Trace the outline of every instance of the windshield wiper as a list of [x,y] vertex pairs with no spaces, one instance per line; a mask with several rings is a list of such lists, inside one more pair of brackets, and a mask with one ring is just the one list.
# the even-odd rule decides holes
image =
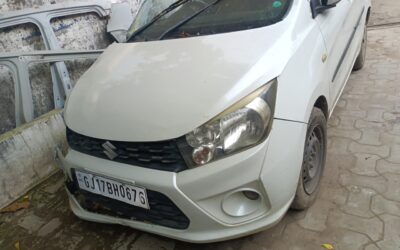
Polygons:
[[176,29],[183,25],[197,16],[212,6],[216,5],[217,3],[221,1],[222,0],[215,0],[215,1],[207,5],[193,14],[193,15],[187,17],[179,22],[173,26],[171,27],[163,33],[162,34],[158,39],[159,40],[161,40],[167,35]]
[[169,6],[161,12],[155,16],[152,20],[137,30],[127,39],[128,42],[133,38],[145,30],[161,18],[170,12],[182,5],[186,3],[191,0],[178,0]]

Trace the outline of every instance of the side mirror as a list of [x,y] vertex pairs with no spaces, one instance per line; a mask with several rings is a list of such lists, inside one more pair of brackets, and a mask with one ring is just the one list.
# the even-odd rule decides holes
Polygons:
[[314,18],[328,9],[336,7],[337,3],[341,1],[342,0],[311,0],[310,3],[311,4],[312,16]]

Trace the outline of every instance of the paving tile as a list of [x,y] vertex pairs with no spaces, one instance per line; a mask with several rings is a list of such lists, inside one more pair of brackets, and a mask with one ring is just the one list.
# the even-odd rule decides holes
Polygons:
[[[257,250],[278,250],[282,249],[282,250],[286,249],[290,249],[290,245],[287,243],[281,240],[275,240],[270,243],[260,240],[262,241],[246,241],[244,245],[240,248],[238,249],[243,250],[250,250],[248,249]],[[229,246],[231,247],[223,248],[219,248],[222,250],[234,250],[233,246]],[[269,238],[263,238],[266,240]]]
[[392,126],[392,128],[389,132],[389,133],[397,135],[399,135],[400,117],[400,115],[397,114],[400,110],[400,106],[399,108],[395,108],[399,110],[397,111],[393,111],[392,114],[396,114],[392,118],[387,120],[386,122]]
[[[293,222],[293,218],[290,216],[286,216],[282,222],[277,225],[277,226],[248,237],[239,243],[243,247],[237,248],[242,250],[253,249],[267,250],[272,249],[289,249],[290,245],[282,239],[282,235],[288,224]],[[220,248],[223,249],[228,249],[226,248]]]
[[343,129],[354,129],[354,125],[356,122],[358,118],[353,116],[339,116],[340,122],[338,126],[338,128]]
[[[348,93],[351,94],[365,94],[366,92],[367,87],[363,85],[356,85],[349,88],[348,89]],[[356,78],[354,78],[354,80],[359,80]]]
[[346,104],[346,100],[344,99],[340,99],[337,103],[335,109],[336,113],[337,111],[338,110],[343,110],[345,108]]
[[373,176],[377,176],[379,175],[377,171],[376,170],[377,160],[381,159],[380,158],[380,157],[376,155],[366,154],[354,154],[357,158],[357,160],[354,168],[351,169],[351,173],[352,172],[359,175]]
[[382,134],[381,132],[380,138],[381,142],[388,145],[400,144],[400,137],[399,135],[395,135],[387,133],[388,132],[383,132]]
[[400,216],[400,202],[391,201],[386,199],[382,196],[381,195],[377,195],[372,198],[371,209],[374,213],[379,214],[390,214],[398,216]]
[[360,139],[362,134],[361,131],[352,129],[342,129],[333,127],[328,130],[328,136],[342,137],[354,140],[358,140]]
[[175,243],[173,240],[150,235],[148,234],[143,234],[138,238],[130,248],[130,250],[173,250],[175,247]]
[[[362,250],[363,246],[371,242],[369,238],[364,234],[341,228],[329,228],[323,232],[317,232],[306,230],[302,230],[300,226],[296,224],[290,224],[285,232],[283,238],[290,246],[290,248],[282,249],[283,250],[289,249],[308,250],[322,250],[322,244],[329,244],[333,245],[335,249],[352,250]],[[270,248],[274,250],[274,248]]]
[[[375,109],[379,109],[390,110],[394,108],[394,103],[386,100],[386,98],[381,98],[378,100],[377,101],[376,97],[374,101],[373,96],[370,96],[372,97],[368,100],[364,101],[361,102],[360,107],[362,109],[366,110]],[[381,93],[376,93],[379,94]]]
[[377,161],[377,165],[376,170],[381,174],[387,173],[400,174],[400,164],[396,163],[392,163],[382,159]]
[[301,227],[296,223],[290,223],[287,227],[282,237],[283,240],[289,244],[290,248],[288,249],[295,250],[307,249],[314,250],[321,250],[321,245],[325,243],[333,243],[332,237],[325,235],[321,233],[308,230],[306,230]]
[[322,179],[321,182],[324,183],[328,184],[332,186],[337,187],[339,183],[339,177],[340,175],[344,170],[353,168],[357,159],[354,156],[349,154],[345,155],[330,154],[328,153],[324,170],[324,174]]
[[367,111],[363,110],[349,110],[345,108],[340,108],[342,109],[335,109],[335,115],[342,117],[344,116],[348,116],[358,118],[365,118],[367,115]]
[[61,226],[61,222],[59,218],[55,218],[51,220],[47,223],[47,224],[40,228],[37,235],[40,237],[44,237],[54,232]]
[[386,110],[387,109],[369,109],[367,112],[367,117],[363,120],[374,122],[385,122],[384,118],[383,120],[383,115]]
[[337,230],[330,232],[325,233],[330,237],[334,238],[334,244],[332,244],[338,247],[335,249],[344,250],[360,250],[365,249],[362,247],[372,241],[366,236],[366,235],[352,231],[341,229],[335,229]]
[[298,212],[294,211],[289,211],[287,215],[289,216],[285,216],[277,226],[270,228],[258,234],[254,235],[253,240],[255,239],[262,238],[266,238],[266,236],[268,236],[267,238],[276,239],[281,237],[288,224],[292,223],[298,220],[301,220],[306,215],[297,217],[294,214]]
[[350,187],[358,186],[359,187],[368,188],[376,191],[379,193],[384,193],[388,190],[388,186],[389,184],[387,180],[387,179],[382,176],[373,177],[357,175],[352,173],[344,173],[339,176],[339,181],[343,186]]
[[350,139],[337,137],[330,137],[330,143],[328,149],[328,150],[330,154],[341,155],[349,155],[348,149],[349,145],[352,141]]
[[56,193],[60,189],[64,187],[64,179],[61,179],[55,183],[44,188],[44,191],[48,193],[52,194]]
[[318,195],[318,199],[321,199],[329,201],[335,204],[336,205],[344,205],[346,201],[348,190],[338,185],[334,185],[323,183],[321,183],[321,187]]
[[84,240],[86,235],[71,235],[64,233],[62,233],[56,236],[57,241],[52,242],[53,249],[78,249],[78,247],[83,241]]
[[137,232],[123,232],[125,233],[121,234],[111,246],[111,249],[114,250],[128,250],[131,243],[132,244],[134,242],[137,237]]
[[390,156],[387,158],[386,159],[391,162],[393,163],[397,163],[400,164],[400,144],[394,144],[396,145],[392,145],[390,150],[391,152],[390,151]]
[[379,248],[374,244],[370,244],[364,248],[366,249],[364,250],[382,250]]
[[380,250],[400,250],[400,248],[398,244],[399,243],[392,240],[385,240],[383,241],[377,242],[377,246],[378,245]]
[[349,99],[345,101],[347,102],[346,106],[346,109],[349,110],[354,110],[352,111],[356,110],[359,111],[364,110],[360,108],[362,102],[364,102],[363,100],[357,99]]
[[371,199],[377,193],[374,190],[365,188],[361,188],[357,186],[350,186],[349,189],[348,199],[347,199],[346,203],[342,208],[342,209],[345,213],[354,215],[362,217],[371,218],[375,216],[370,209]]
[[387,187],[386,192],[382,193],[384,197],[391,200],[400,202],[400,175],[390,174],[384,174],[385,179],[387,179]]
[[365,129],[360,129],[362,133],[362,135],[360,139],[356,139],[358,143],[363,144],[371,145],[375,145],[378,146],[383,144],[380,140],[380,139],[382,132],[376,129],[370,128],[363,128]]
[[383,241],[377,242],[378,246],[382,249],[399,249],[400,247],[400,243],[399,245],[400,239],[400,217],[395,216],[391,215],[380,215],[381,218],[384,222],[384,228],[385,232]]
[[400,121],[398,121],[397,118],[395,122],[389,121],[392,127],[389,131],[388,129],[388,133],[395,135],[400,136]]
[[377,146],[360,144],[355,142],[351,142],[349,145],[349,151],[353,153],[359,153],[374,154],[379,156],[383,158],[388,157],[390,153],[390,147],[387,145]]
[[18,223],[19,226],[27,230],[30,234],[37,231],[45,222],[45,220],[44,219],[37,216],[31,212],[31,213],[26,214]]
[[338,117],[339,116],[333,115],[332,115],[329,120],[328,122],[328,126],[331,127],[337,127],[339,125],[340,121]]
[[333,227],[346,229],[357,232],[367,235],[374,241],[380,240],[383,236],[383,225],[382,221],[375,217],[373,218],[362,218],[357,216],[349,215],[339,211],[335,210],[330,213],[328,220],[328,225]]
[[368,121],[360,119],[356,119],[354,127],[360,129],[373,129],[379,132],[384,132],[389,130],[393,127],[392,126],[389,122],[382,122]]
[[393,110],[385,112],[384,111],[383,117],[385,121],[397,121],[395,120],[400,119],[400,112],[392,111]]
[[[369,78],[372,80],[387,80],[392,81],[396,80],[396,76],[392,74],[371,74]],[[379,73],[379,70],[378,71]]]
[[301,227],[314,231],[324,231],[326,228],[326,222],[328,215],[330,211],[334,206],[334,204],[328,201],[324,200],[321,199],[316,201],[311,208],[308,209],[306,215],[302,220],[298,221],[298,223]]

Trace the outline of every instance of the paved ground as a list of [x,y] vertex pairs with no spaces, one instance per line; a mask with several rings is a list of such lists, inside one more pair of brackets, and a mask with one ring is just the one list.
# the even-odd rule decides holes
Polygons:
[[[374,26],[377,25],[385,25],[389,23],[400,23],[400,1],[396,0],[372,0],[373,8],[373,10],[370,21],[370,25]],[[356,0],[354,1],[358,1],[360,0]]]
[[[57,174],[28,194],[31,200],[32,207],[12,214],[0,214],[0,249],[15,249],[15,243],[19,242],[20,249],[162,249],[166,250],[205,249],[226,250],[281,249],[322,249],[321,244],[330,243],[340,250],[373,249],[400,249],[400,26],[395,26],[374,28],[369,31],[369,43],[366,69],[353,74],[335,111],[329,126],[329,149],[326,170],[318,200],[312,208],[304,212],[289,212],[282,221],[274,228],[252,236],[216,244],[196,245],[179,242],[143,233],[126,227],[91,223],[77,219],[69,210],[65,192],[62,187],[63,182],[61,174]],[[398,4],[397,0],[393,0],[394,6]],[[385,5],[386,10],[392,9]],[[374,18],[378,22],[381,18]]]

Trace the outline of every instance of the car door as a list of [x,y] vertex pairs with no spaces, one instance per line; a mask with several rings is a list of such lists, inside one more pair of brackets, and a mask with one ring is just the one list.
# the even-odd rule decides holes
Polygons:
[[330,86],[330,106],[336,103],[343,89],[348,77],[351,72],[355,57],[356,49],[357,46],[354,46],[356,40],[353,33],[354,29],[359,19],[362,0],[342,0],[337,3],[336,7],[332,8],[317,16],[316,20],[324,37],[328,53],[326,62],[328,67],[326,78]]

